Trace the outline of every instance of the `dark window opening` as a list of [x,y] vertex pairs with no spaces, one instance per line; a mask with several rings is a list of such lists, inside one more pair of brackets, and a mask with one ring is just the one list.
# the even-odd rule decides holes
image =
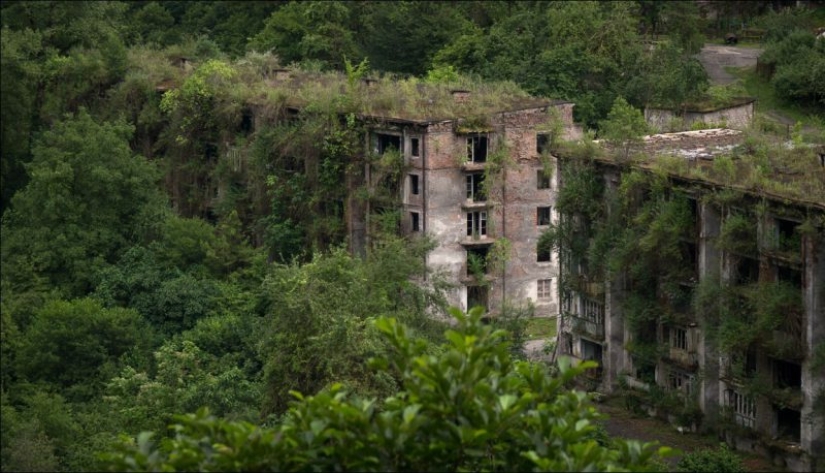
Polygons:
[[551,187],[550,182],[550,178],[544,170],[537,170],[537,189],[548,189]]
[[467,259],[467,276],[473,276],[483,274],[487,274],[488,270],[488,262],[489,246],[483,246],[481,247],[468,248],[466,257]]
[[688,203],[691,217],[691,224],[688,231],[687,237],[692,239],[696,237],[698,232],[697,233],[699,219],[698,216],[698,205],[697,200],[691,198],[687,199]]
[[467,306],[468,310],[477,307],[482,307],[485,313],[488,307],[488,286],[467,286]]
[[298,173],[302,175],[305,171],[304,166],[304,161],[292,156],[288,156],[283,159],[283,167],[284,171],[294,174]]
[[537,226],[543,226],[550,225],[551,221],[551,207],[537,207]]
[[550,245],[546,244],[542,244],[541,241],[537,246],[537,262],[551,262],[551,250]]
[[795,222],[781,219],[777,219],[778,235],[778,250],[785,252],[801,252],[801,237],[797,230],[798,224]]
[[792,442],[799,443],[801,438],[801,413],[797,410],[786,408],[779,408],[775,406],[776,411],[777,433],[778,437]]
[[780,282],[783,282],[801,290],[802,288],[802,275],[801,271],[796,270],[781,266],[777,270],[777,277]]
[[471,212],[467,213],[467,236],[479,237],[487,235],[487,212],[483,211]]
[[786,388],[797,389],[801,389],[801,365],[796,363],[787,362],[782,360],[773,360],[774,379],[775,387],[781,389]]
[[582,358],[585,360],[595,361],[599,363],[600,367],[602,364],[602,355],[603,349],[602,345],[581,338],[581,350]]
[[245,134],[247,134],[251,132],[253,128],[253,116],[252,111],[248,109],[244,109],[242,112],[241,122],[240,127],[240,131]]
[[758,260],[751,258],[741,257],[736,264],[735,269],[735,273],[733,276],[733,281],[735,285],[744,285],[754,283],[759,281],[760,265]]
[[207,160],[213,160],[217,158],[219,149],[217,145],[213,143],[206,143],[204,147],[204,155]]
[[420,230],[420,216],[418,212],[411,212],[411,228],[413,232],[419,232]]
[[419,157],[420,155],[419,144],[420,142],[419,138],[411,138],[410,142],[411,144],[411,156],[415,157]]
[[391,135],[390,134],[380,134],[376,134],[375,149],[375,153],[382,155],[391,150],[402,151],[402,141],[401,136]]
[[549,135],[545,133],[540,133],[536,135],[536,150],[538,154],[542,154],[549,151],[549,143],[550,145]]
[[698,282],[699,266],[698,247],[695,243],[685,242],[680,242],[680,250],[682,258],[682,262],[685,273],[686,280],[684,282]]
[[481,173],[466,174],[466,198],[476,202],[486,201],[486,193],[484,187],[485,174]]
[[415,195],[419,195],[420,191],[419,184],[419,176],[414,174],[412,174],[408,177],[410,177],[410,184],[411,194]]
[[636,369],[635,376],[637,379],[645,383],[655,383],[655,364],[648,362],[635,362],[634,365]]
[[471,162],[481,163],[486,162],[488,151],[488,139],[486,135],[475,135],[467,137],[467,160]]

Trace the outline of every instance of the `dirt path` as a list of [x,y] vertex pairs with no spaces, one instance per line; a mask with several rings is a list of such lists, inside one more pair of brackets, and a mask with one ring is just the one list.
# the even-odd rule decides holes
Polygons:
[[712,84],[723,85],[736,81],[735,77],[725,71],[724,67],[748,67],[755,66],[758,57],[764,50],[760,48],[751,48],[706,44],[701,51],[696,57],[702,63],[708,74]]

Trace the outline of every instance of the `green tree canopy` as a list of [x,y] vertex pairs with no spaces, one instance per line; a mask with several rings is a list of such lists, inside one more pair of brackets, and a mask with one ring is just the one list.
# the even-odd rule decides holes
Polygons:
[[46,278],[53,286],[61,288],[67,295],[85,295],[92,287],[95,274],[108,264],[115,262],[119,254],[134,243],[139,241],[160,221],[159,216],[166,211],[156,183],[158,176],[155,166],[131,151],[129,145],[132,127],[124,123],[97,123],[84,109],[42,134],[33,147],[33,161],[29,167],[30,183],[13,197],[11,209],[3,215],[3,278],[25,284],[25,278],[35,276]]
[[411,337],[404,326],[393,319],[379,318],[374,325],[393,349],[389,356],[376,358],[371,364],[381,372],[397,373],[401,381],[401,391],[380,401],[350,395],[337,384],[315,396],[304,397],[296,393],[297,401],[284,418],[273,429],[215,419],[205,411],[180,417],[175,437],[156,445],[148,432],[118,445],[102,456],[102,466],[109,471],[206,470],[270,470],[439,471],[491,470],[542,471],[650,471],[654,450],[651,446],[617,439],[605,447],[595,440],[595,413],[584,393],[569,390],[564,386],[592,364],[571,367],[568,358],[560,359],[558,375],[551,376],[546,366],[511,359],[505,332],[482,324],[480,309],[465,315],[456,310],[452,312],[457,325],[445,334],[447,340],[434,356],[425,341]]

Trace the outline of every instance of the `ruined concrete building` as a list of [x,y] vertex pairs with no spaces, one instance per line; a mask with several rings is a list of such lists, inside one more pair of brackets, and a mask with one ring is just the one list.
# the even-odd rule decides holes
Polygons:
[[[454,288],[448,293],[448,304],[466,310],[481,305],[493,316],[506,305],[525,306],[532,302],[537,316],[558,316],[558,262],[551,249],[538,247],[540,233],[555,219],[555,160],[546,149],[552,140],[578,138],[582,131],[572,123],[573,103],[530,96],[511,84],[476,83],[444,85],[392,78],[350,80],[339,74],[315,74],[296,70],[278,69],[267,76],[271,91],[261,103],[271,103],[273,91],[283,95],[280,117],[267,117],[258,109],[256,120],[295,120],[326,107],[337,107],[339,117],[354,119],[363,147],[349,161],[344,183],[349,195],[340,205],[346,222],[347,240],[353,253],[362,255],[370,243],[371,220],[380,206],[373,197],[381,192],[400,203],[402,233],[410,236],[427,235],[436,245],[427,257],[427,266],[445,276]],[[384,207],[398,209],[394,202]]]
[[[571,136],[576,131],[572,125],[572,103],[529,99],[474,121],[463,119],[423,121],[408,121],[389,118],[370,130],[373,149],[379,153],[390,147],[400,149],[408,165],[402,188],[403,224],[405,232],[426,234],[435,240],[436,247],[427,257],[428,266],[445,274],[457,285],[449,300],[450,304],[466,310],[478,305],[496,313],[506,304],[522,306],[529,300],[535,304],[537,315],[558,315],[556,278],[558,274],[558,263],[550,248],[539,248],[540,234],[553,220],[555,162],[544,149],[548,139],[549,109],[556,109]],[[455,91],[455,100],[471,100],[472,92]]]
[[[604,156],[586,162],[572,157],[561,157],[558,187],[578,186],[583,175],[595,179],[600,202],[596,211],[581,206],[560,217],[571,226],[572,245],[585,241],[585,248],[562,250],[561,286],[562,318],[557,352],[582,360],[595,360],[599,366],[587,374],[590,389],[623,395],[630,407],[659,416],[686,428],[716,429],[740,449],[755,451],[772,457],[794,471],[820,471],[824,468],[825,376],[825,200],[825,164],[811,149],[779,147],[769,151],[742,139],[740,131],[706,130],[648,137],[641,158],[629,165]],[[588,255],[610,240],[610,250],[597,253],[613,262],[605,269]]]

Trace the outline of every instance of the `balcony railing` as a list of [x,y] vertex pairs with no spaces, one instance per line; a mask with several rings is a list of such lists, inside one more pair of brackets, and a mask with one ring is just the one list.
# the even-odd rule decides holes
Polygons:
[[602,317],[587,318],[576,315],[570,315],[572,331],[576,333],[590,336],[592,338],[599,340],[604,340],[605,333],[604,318]]
[[697,367],[699,363],[697,353],[692,350],[685,350],[675,347],[670,347],[668,358],[672,361],[684,367],[693,368]]

